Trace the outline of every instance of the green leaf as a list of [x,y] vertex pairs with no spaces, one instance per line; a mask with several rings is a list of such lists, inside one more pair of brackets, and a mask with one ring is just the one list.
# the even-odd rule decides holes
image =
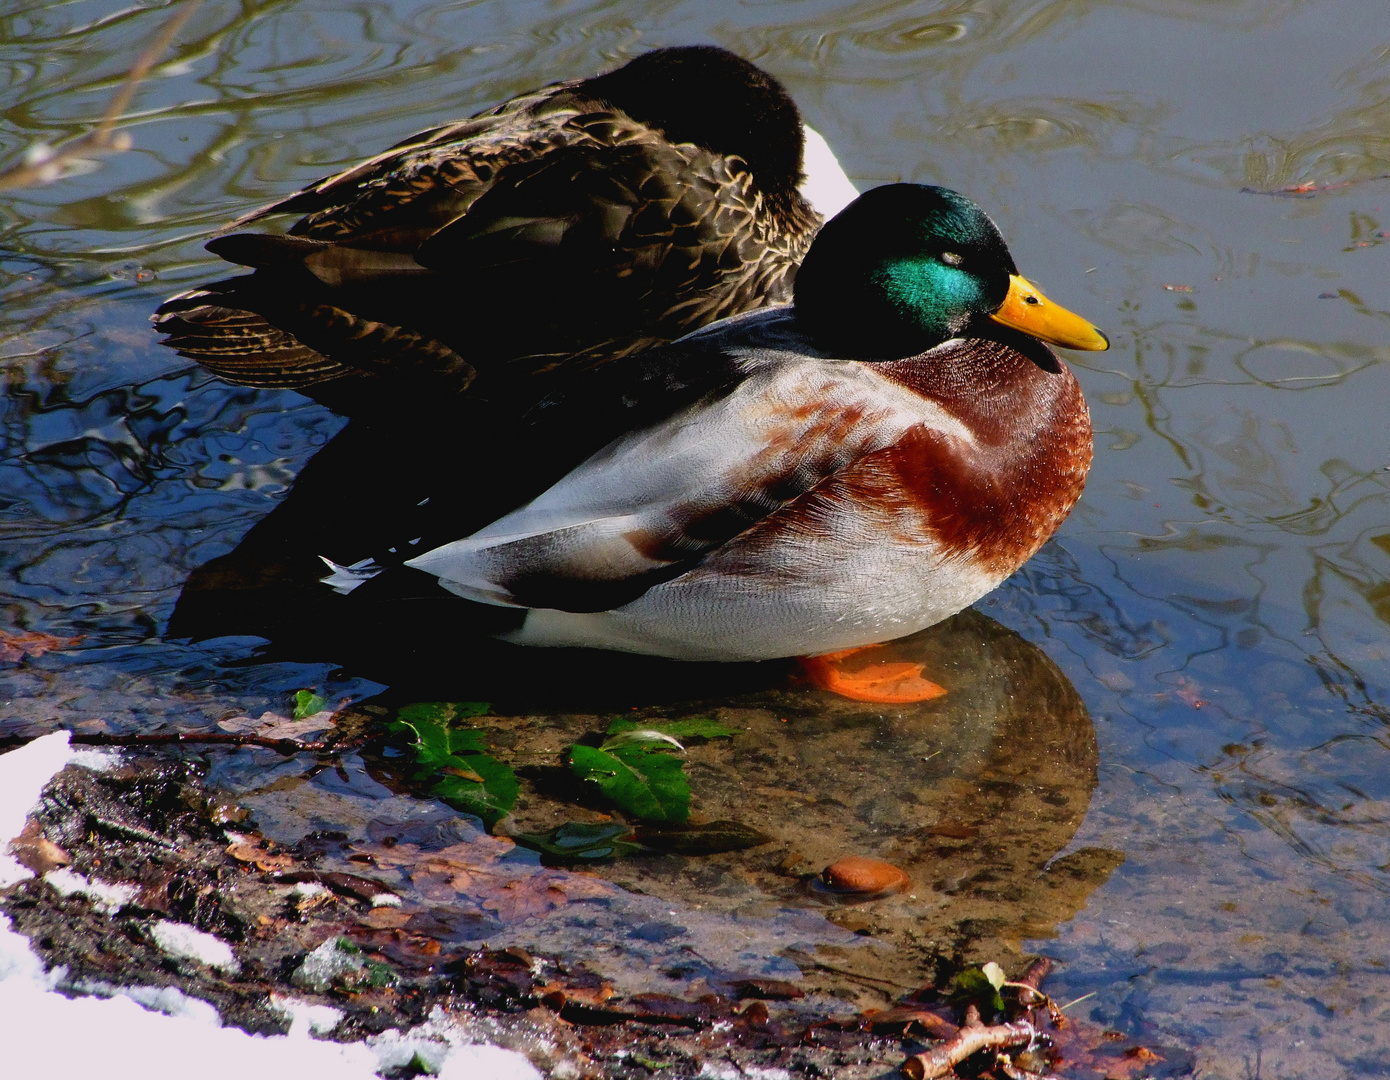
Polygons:
[[729,727],[711,718],[705,717],[693,717],[676,720],[645,720],[635,721],[619,717],[611,721],[605,733],[611,735],[638,730],[650,731],[679,739],[694,737],[712,738],[733,736],[740,733],[741,729]]
[[[953,981],[952,1000],[959,1002],[974,1002],[984,1014],[992,1011],[996,1013],[1003,1011],[1004,1003],[998,987],[1003,984],[1002,977],[998,986],[994,984],[991,974],[979,967],[970,967],[958,972]],[[998,965],[991,962],[991,966],[1002,975]]]
[[293,713],[293,720],[301,720],[324,710],[326,703],[325,699],[309,689],[304,689],[297,692],[295,696],[295,705]]
[[455,765],[482,777],[482,783],[458,776],[444,775],[429,786],[430,793],[458,810],[478,816],[490,825],[508,813],[515,803],[519,792],[519,783],[512,768],[487,754],[451,758]]
[[609,751],[622,747],[637,746],[659,749],[671,748],[683,752],[685,748],[675,737],[653,729],[642,729],[638,728],[619,732],[606,739],[600,746],[600,750]]
[[479,715],[488,709],[486,703],[436,703],[416,703],[402,708],[387,730],[406,735],[416,768],[414,781],[423,785],[430,794],[462,812],[476,815],[491,825],[511,810],[519,793],[519,783],[512,769],[485,752],[487,745],[483,732],[477,729],[452,727],[453,722]]
[[690,795],[681,760],[668,754],[635,747],[617,749],[612,753],[581,745],[574,745],[570,752],[571,769],[580,779],[596,783],[606,798],[631,815],[645,819],[683,822],[688,815]]
[[770,842],[772,838],[734,820],[720,820],[697,825],[658,823],[638,825],[634,831],[635,839],[645,847],[659,851],[689,856],[713,854],[746,849]]
[[511,836],[520,845],[539,851],[552,860],[565,862],[586,861],[621,857],[640,850],[640,846],[624,839],[630,831],[625,824],[567,822],[543,834],[520,834]]

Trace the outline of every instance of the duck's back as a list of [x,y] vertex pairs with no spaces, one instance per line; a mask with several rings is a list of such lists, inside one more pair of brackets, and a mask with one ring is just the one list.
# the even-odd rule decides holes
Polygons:
[[[254,385],[335,387],[391,382],[461,390],[473,382],[476,396],[501,396],[560,365],[582,369],[677,337],[712,320],[789,298],[792,275],[821,220],[795,189],[800,177],[801,120],[780,87],[746,62],[721,54],[764,80],[788,109],[766,121],[793,132],[796,152],[756,168],[741,156],[709,148],[717,140],[702,131],[682,140],[682,126],[638,120],[606,98],[618,73],[525,95],[462,122],[435,128],[244,219],[237,226],[280,212],[306,215],[283,236],[238,233],[212,241],[210,250],[257,271],[175,297],[162,307],[156,321],[170,345],[233,381]],[[619,82],[616,97],[634,92]]]

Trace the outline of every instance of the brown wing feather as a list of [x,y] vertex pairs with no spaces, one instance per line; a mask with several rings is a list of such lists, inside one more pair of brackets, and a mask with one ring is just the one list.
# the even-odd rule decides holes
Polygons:
[[560,88],[509,103],[469,121],[437,128],[257,213],[309,211],[283,238],[244,234],[222,237],[209,246],[220,255],[258,268],[254,275],[219,284],[217,300],[195,305],[176,297],[155,318],[173,346],[234,381],[260,385],[306,385],[363,371],[412,379],[424,374],[460,390],[478,372],[491,393],[505,394],[557,366],[587,367],[674,338],[726,315],[789,299],[791,278],[818,220],[809,208],[795,208],[791,222],[771,223],[742,159],[721,157],[690,144],[669,144],[658,132]]

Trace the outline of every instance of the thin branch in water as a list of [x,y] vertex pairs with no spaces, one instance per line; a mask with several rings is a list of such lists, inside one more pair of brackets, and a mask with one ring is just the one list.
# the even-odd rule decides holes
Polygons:
[[72,733],[69,741],[74,744],[114,747],[135,747],[165,745],[204,744],[264,747],[285,754],[326,751],[335,748],[335,744],[325,741],[307,742],[290,738],[272,738],[250,734],[210,733],[184,733],[180,732],[122,736],[99,733]]
[[32,186],[60,179],[73,162],[94,155],[116,153],[130,149],[132,141],[127,133],[115,132],[115,126],[130,104],[138,87],[170,45],[175,37],[200,5],[201,0],[186,0],[167,21],[157,36],[141,53],[123,79],[97,126],[91,131],[54,149],[41,143],[30,146],[22,163],[0,173],[0,190]]
[[1023,1020],[987,1026],[980,1023],[977,1012],[974,1024],[967,1023],[955,1037],[929,1050],[907,1059],[899,1069],[908,1080],[930,1080],[950,1074],[955,1066],[981,1051],[1006,1049],[1031,1044],[1036,1036],[1036,1030],[1031,1022]]
[[1324,193],[1345,188],[1366,182],[1390,179],[1390,174],[1381,174],[1376,176],[1362,177],[1334,183],[1325,183],[1307,182],[1275,189],[1262,189],[1250,187],[1241,187],[1241,193],[1273,196],[1287,198],[1312,198]]
[[1063,1011],[1092,997],[1096,996],[1099,991],[1093,991],[1058,1007]]

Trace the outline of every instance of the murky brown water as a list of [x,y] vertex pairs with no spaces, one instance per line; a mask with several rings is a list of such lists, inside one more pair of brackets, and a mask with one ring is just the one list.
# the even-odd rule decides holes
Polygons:
[[[229,389],[155,346],[145,318],[163,296],[215,270],[199,241],[215,225],[416,130],[553,79],[589,73],[652,45],[712,40],[755,58],[783,80],[861,186],[900,178],[945,183],[971,194],[996,217],[1026,275],[1110,332],[1116,348],[1095,360],[1073,357],[1097,421],[1097,458],[1083,503],[1054,543],[980,608],[1037,648],[969,619],[933,640],[968,639],[979,659],[974,696],[950,695],[936,708],[850,716],[785,688],[743,686],[711,706],[753,734],[691,750],[696,809],[718,818],[730,804],[778,845],[694,861],[616,862],[604,873],[663,900],[715,896],[714,910],[762,927],[810,915],[832,936],[861,929],[908,957],[961,920],[995,921],[970,938],[981,950],[1042,949],[1064,960],[1057,993],[1111,1026],[1155,1024],[1217,1076],[1360,1076],[1387,1073],[1383,1014],[1390,1005],[1390,699],[1389,272],[1390,70],[1384,0],[970,0],[924,3],[333,3],[205,4],[136,100],[135,149],[56,185],[3,195],[0,345],[8,392],[0,412],[3,626],[83,639],[71,649],[5,664],[0,734],[73,726],[127,731],[206,726],[226,714],[284,710],[296,688],[367,698],[382,687],[318,664],[236,665],[256,643],[243,637],[189,646],[159,636],[193,569],[232,549],[342,422],[298,395]],[[125,66],[164,18],[163,9],[93,3],[10,5],[0,20],[0,145],[8,155],[79,132],[99,115]],[[388,794],[363,768],[317,774],[249,751],[209,755],[217,778],[243,792],[268,829],[292,836]],[[921,890],[875,906],[823,909],[791,889],[797,872],[850,843],[904,862]],[[499,707],[514,750],[572,739],[591,706]],[[1297,199],[1242,190],[1350,182]],[[732,781],[757,768],[777,795],[743,791]],[[518,819],[538,829],[549,810],[542,790]],[[1079,867],[1063,896],[1048,876]],[[1074,749],[1049,758],[1049,738]],[[931,835],[944,819],[960,836]]]

